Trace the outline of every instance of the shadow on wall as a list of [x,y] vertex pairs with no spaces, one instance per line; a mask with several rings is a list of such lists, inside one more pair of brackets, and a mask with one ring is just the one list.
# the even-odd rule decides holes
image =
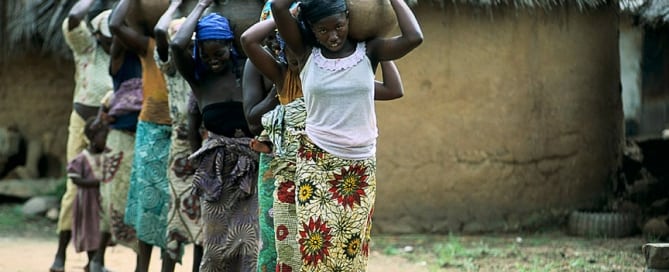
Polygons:
[[42,140],[30,140],[23,136],[15,126],[0,127],[0,180],[7,179],[33,179],[47,177],[59,177],[62,173],[63,167],[59,159],[55,156],[44,152]]

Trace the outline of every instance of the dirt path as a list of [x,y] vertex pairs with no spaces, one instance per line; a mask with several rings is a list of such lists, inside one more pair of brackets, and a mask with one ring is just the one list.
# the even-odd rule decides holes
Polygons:
[[[46,272],[51,264],[58,242],[54,239],[34,238],[16,238],[0,237],[0,271],[13,272]],[[370,259],[369,272],[391,272],[410,271],[414,272],[429,271],[423,266],[413,264],[400,257],[385,256],[377,252],[372,252]],[[130,250],[121,246],[108,248],[106,256],[107,267],[113,272],[129,272],[134,269],[135,259],[134,253]],[[67,252],[66,272],[82,271],[87,260],[86,253],[77,254],[70,245]],[[192,247],[187,247],[182,265],[177,265],[176,272],[182,272],[191,271],[192,263]],[[159,251],[154,249],[150,267],[151,271],[160,271]]]

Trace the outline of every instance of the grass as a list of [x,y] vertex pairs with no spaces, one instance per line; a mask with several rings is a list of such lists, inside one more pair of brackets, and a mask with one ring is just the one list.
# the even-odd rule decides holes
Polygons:
[[51,238],[56,236],[56,223],[42,216],[36,217],[28,217],[22,214],[21,209],[21,204],[0,204],[0,237],[19,237],[42,238]]
[[415,263],[425,264],[427,271],[521,271],[532,272],[555,271],[638,271],[643,270],[644,264],[640,249],[645,242],[641,236],[621,239],[587,238],[567,236],[557,230],[544,233],[516,235],[503,234],[474,236],[458,235],[416,235],[394,236],[378,235],[373,238],[372,248],[388,255],[401,256]]
[[[371,249],[386,255],[399,256],[413,263],[421,264],[426,269],[420,271],[512,271],[535,272],[570,271],[643,271],[644,263],[640,248],[647,241],[640,236],[620,239],[590,238],[568,236],[559,231],[550,231],[542,233],[519,234],[461,235],[457,234],[443,235],[373,235]],[[0,237],[25,237],[51,239],[56,237],[56,223],[43,217],[27,217],[21,214],[21,204],[0,204]]]

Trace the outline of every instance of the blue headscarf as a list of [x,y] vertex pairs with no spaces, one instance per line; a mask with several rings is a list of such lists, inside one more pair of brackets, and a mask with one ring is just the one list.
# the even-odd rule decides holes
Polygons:
[[[227,18],[216,13],[211,13],[201,18],[198,22],[196,29],[196,33],[193,51],[193,57],[195,61],[195,78],[199,80],[200,74],[205,68],[199,57],[198,46],[198,41],[219,40],[230,41],[234,40],[234,34],[230,26],[230,22]],[[231,59],[234,65],[236,66],[237,53],[233,46],[231,49]]]
[[231,29],[229,20],[227,18],[220,15],[216,13],[212,13],[207,15],[199,20],[197,25],[196,32],[196,40],[200,41],[211,40],[234,40],[234,35]]

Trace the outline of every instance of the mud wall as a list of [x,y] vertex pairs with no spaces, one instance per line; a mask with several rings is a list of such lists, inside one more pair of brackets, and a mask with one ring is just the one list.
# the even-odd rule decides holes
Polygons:
[[[618,20],[613,6],[583,13],[573,6],[544,10],[517,10],[511,7],[488,10],[447,3],[443,8],[421,0],[415,10],[425,34],[425,43],[398,63],[405,85],[405,98],[377,104],[380,133],[378,152],[378,190],[374,229],[386,233],[511,230],[554,224],[569,208],[598,206],[608,189],[608,179],[617,162],[622,131],[622,107],[619,88]],[[16,124],[30,138],[45,138],[49,152],[59,154],[64,163],[68,116],[71,110],[73,69],[71,62],[33,57],[26,57],[4,62],[0,69],[0,125]]]
[[36,139],[42,142],[43,153],[59,158],[64,173],[66,162],[65,154],[67,138],[67,127],[72,106],[74,68],[72,62],[60,59],[44,58],[33,55],[24,56],[0,61],[0,126],[8,126],[15,125],[27,139]]
[[511,230],[556,224],[571,208],[599,206],[609,187],[608,180],[619,158],[623,116],[619,84],[618,19],[615,5],[582,12],[574,5],[546,10],[518,10],[514,7],[479,9],[446,1],[444,8],[420,0],[415,10],[426,38],[420,47],[398,62],[405,86],[405,97],[397,101],[377,103],[380,133],[378,149],[378,190],[374,221],[375,230],[388,233],[461,231],[468,232]]

